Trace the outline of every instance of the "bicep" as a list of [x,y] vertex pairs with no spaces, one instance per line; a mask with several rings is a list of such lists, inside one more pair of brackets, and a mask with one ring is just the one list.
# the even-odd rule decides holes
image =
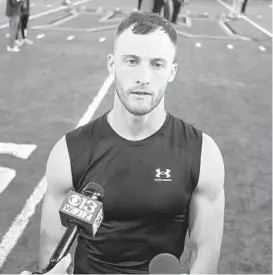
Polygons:
[[193,195],[190,206],[189,219],[189,235],[192,247],[199,253],[203,251],[206,253],[211,250],[215,251],[216,250],[220,249],[223,234],[224,214],[224,208],[225,202],[224,189],[218,191],[218,193],[213,199],[205,194],[199,193],[198,191]]
[[[46,171],[46,177],[47,187],[45,195],[43,200],[41,216],[41,232],[49,230],[53,233],[52,226],[58,231],[62,227],[61,224],[58,210],[65,197],[69,190],[73,189],[71,173],[70,162],[69,156],[67,150],[65,138],[63,136],[53,148],[50,154],[47,162]],[[61,232],[56,232],[57,236]]]
[[191,198],[189,216],[189,235],[192,246],[196,253],[215,251],[219,252],[221,245],[223,234],[225,200],[224,187],[224,162],[220,150],[214,141],[209,137],[205,135],[203,138],[203,145],[201,159],[200,175],[198,184]]
[[47,163],[46,170],[47,192],[50,192],[56,194],[56,196],[61,195],[67,191],[73,188],[71,168],[70,159],[66,143],[65,137],[62,137],[56,144],[53,148],[49,156]]

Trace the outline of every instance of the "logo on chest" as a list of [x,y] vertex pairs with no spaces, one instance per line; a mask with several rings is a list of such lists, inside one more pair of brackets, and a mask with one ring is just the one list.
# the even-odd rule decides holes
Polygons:
[[156,174],[155,172],[155,179],[153,179],[157,182],[170,182],[172,181],[171,176],[171,170],[169,169],[162,170],[159,168],[155,170]]

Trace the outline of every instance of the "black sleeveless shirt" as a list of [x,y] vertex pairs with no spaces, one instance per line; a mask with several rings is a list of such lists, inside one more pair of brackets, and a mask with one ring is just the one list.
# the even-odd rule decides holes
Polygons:
[[188,227],[188,209],[191,196],[199,178],[202,141],[202,133],[191,125],[184,122],[168,113],[164,125],[155,133],[142,141],[130,141],[121,137],[112,129],[107,120],[107,113],[93,121],[68,133],[66,138],[71,164],[73,184],[76,191],[80,191],[87,182],[92,181],[99,183],[104,189],[105,194],[103,202],[105,217],[96,235],[93,240],[87,228],[80,233],[74,259],[74,274],[136,274],[147,274],[149,262],[157,255],[161,253],[171,253],[179,259],[184,250],[184,243]]

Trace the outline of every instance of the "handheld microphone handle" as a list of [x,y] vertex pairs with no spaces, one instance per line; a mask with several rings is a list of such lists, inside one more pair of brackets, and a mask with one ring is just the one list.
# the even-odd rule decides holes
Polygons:
[[[73,223],[69,222],[67,228],[58,245],[53,253],[51,257],[48,265],[40,272],[41,271],[35,271],[31,273],[34,274],[44,274],[48,272],[53,269],[58,262],[64,257],[66,256],[70,249],[78,234],[79,234],[80,228],[79,226]],[[84,195],[89,197],[94,200],[100,200],[101,198],[98,193],[94,193],[93,191],[83,189],[80,193]]]
[[69,224],[57,247],[53,253],[50,259],[49,264],[41,271],[43,272],[37,271],[31,273],[34,274],[44,274],[48,272],[53,269],[58,262],[64,257],[66,256],[70,249],[75,239],[79,233],[80,229],[77,224],[70,223]]

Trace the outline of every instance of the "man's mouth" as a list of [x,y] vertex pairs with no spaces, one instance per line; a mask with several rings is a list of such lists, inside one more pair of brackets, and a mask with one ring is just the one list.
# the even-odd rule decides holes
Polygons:
[[148,92],[142,91],[134,91],[130,93],[133,93],[131,94],[142,95],[152,95]]

